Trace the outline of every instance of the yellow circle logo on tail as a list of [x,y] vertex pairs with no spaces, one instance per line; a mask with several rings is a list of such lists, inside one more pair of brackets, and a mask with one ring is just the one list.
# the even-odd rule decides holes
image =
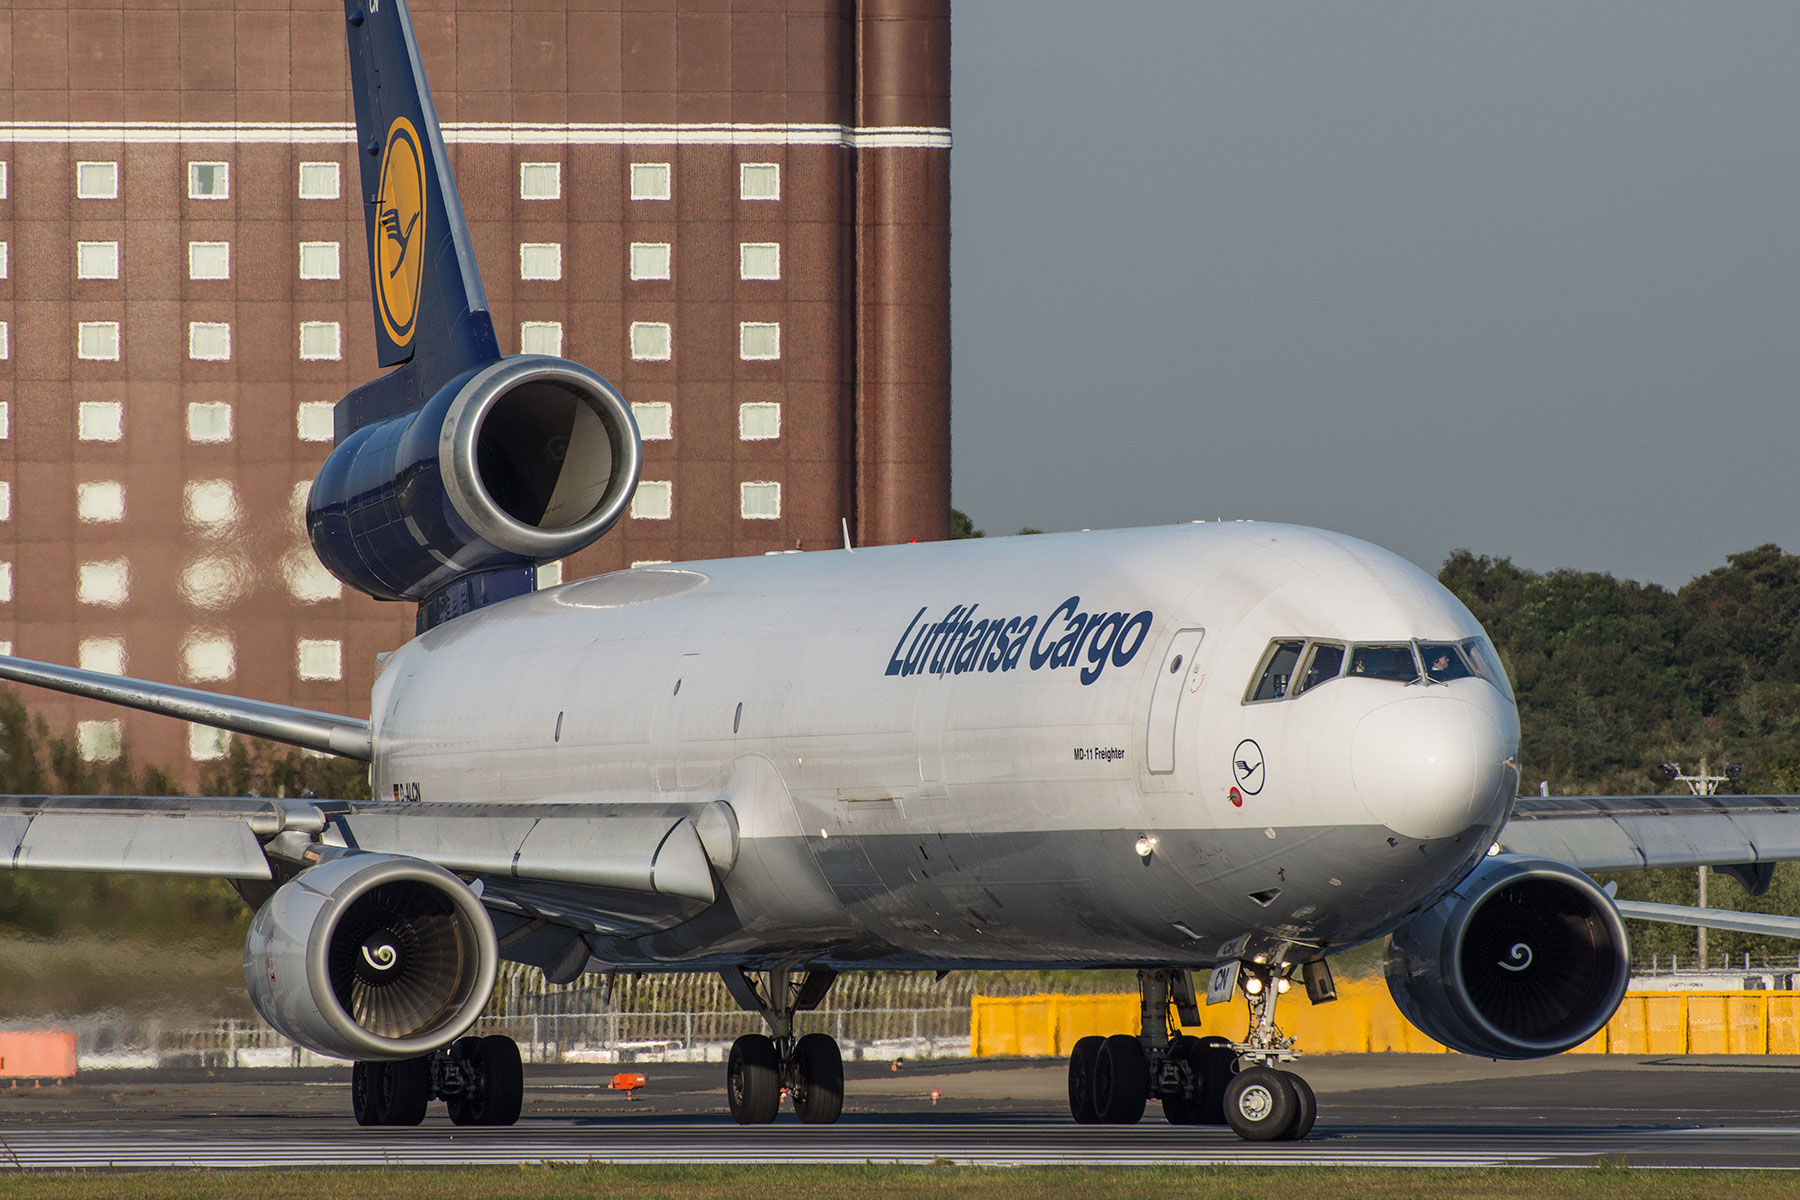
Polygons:
[[374,282],[377,305],[388,336],[397,346],[409,345],[414,333],[422,282],[426,237],[424,164],[416,129],[404,118],[397,118],[390,126],[383,155],[377,202],[377,223],[374,231],[376,274]]

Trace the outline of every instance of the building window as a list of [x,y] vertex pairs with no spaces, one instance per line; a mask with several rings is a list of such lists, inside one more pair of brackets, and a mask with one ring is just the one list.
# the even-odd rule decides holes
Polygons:
[[303,680],[337,680],[342,678],[341,642],[334,639],[300,639],[297,646],[297,668],[299,678]]
[[780,517],[780,482],[759,481],[741,483],[740,491],[741,515],[747,519],[774,519]]
[[336,361],[341,359],[341,330],[338,322],[301,322],[299,329],[299,352],[301,361]]
[[671,359],[672,349],[671,327],[668,323],[654,322],[632,322],[629,330],[631,357],[639,361],[665,361]]
[[634,280],[666,280],[671,278],[671,246],[667,243],[632,243],[630,247],[630,278]]
[[0,241],[0,279],[9,279],[9,242]]
[[229,164],[222,162],[189,162],[188,167],[188,194],[190,199],[205,200],[223,200],[229,197]]
[[188,729],[188,744],[190,759],[197,762],[207,762],[221,760],[228,755],[231,735],[228,731],[208,726],[189,723]]
[[184,677],[191,682],[217,682],[231,679],[235,673],[235,644],[229,636],[195,631],[187,635],[181,647],[181,667]]
[[112,762],[119,758],[122,751],[121,729],[119,720],[93,720],[78,722],[77,731],[78,751],[83,760],[89,762]]
[[229,361],[231,351],[230,324],[221,322],[189,322],[189,357],[194,360],[209,361]]
[[302,280],[336,280],[340,278],[340,242],[303,242],[299,244],[299,275]]
[[297,433],[300,440],[307,442],[330,442],[334,440],[334,403],[326,401],[301,402],[297,410]]
[[190,481],[184,488],[184,514],[188,522],[200,527],[207,536],[216,536],[235,523],[240,514],[234,486],[229,480]]
[[0,440],[7,440],[10,436],[10,403],[5,401],[0,401]]
[[522,243],[519,250],[520,278],[526,281],[551,281],[560,280],[562,276],[562,247],[560,243]]
[[111,675],[124,675],[126,670],[125,644],[122,638],[112,637],[93,637],[84,639],[78,644],[77,663],[79,669],[98,672]]
[[224,280],[230,278],[230,245],[226,242],[189,242],[189,276],[191,280]]
[[780,404],[776,402],[753,402],[739,405],[739,435],[741,440],[770,440],[780,437]]
[[120,357],[120,326],[118,322],[79,322],[78,327],[78,357],[83,360],[100,361],[117,361]]
[[528,162],[520,164],[520,199],[525,200],[559,200],[561,195],[560,162]]
[[668,481],[656,481],[640,480],[631,504],[631,517],[638,519],[670,519],[672,511],[672,483]]
[[192,443],[223,443],[231,441],[233,421],[232,406],[225,402],[194,402],[187,405],[187,438]]
[[644,402],[631,404],[633,415],[637,423],[641,440],[668,440],[672,438],[672,405],[667,402]]
[[77,167],[77,196],[81,199],[111,200],[118,198],[119,188],[118,162],[78,162]]
[[337,200],[340,196],[340,165],[335,162],[303,162],[299,164],[298,198],[309,200]]
[[771,201],[780,199],[780,166],[774,163],[742,163],[740,167],[740,198],[749,201]]
[[5,200],[8,196],[8,177],[9,163],[5,161],[0,161],[0,200]]
[[551,321],[527,321],[520,324],[520,353],[525,354],[537,354],[555,356],[562,356],[563,330],[561,322]]
[[0,481],[0,522],[10,521],[10,482]]
[[740,279],[745,280],[780,280],[780,245],[776,243],[740,243]]
[[125,492],[122,484],[115,481],[80,482],[77,486],[77,516],[80,521],[88,523],[111,523],[123,520],[125,513]]
[[10,360],[10,330],[8,322],[0,321],[0,361]]
[[77,242],[76,278],[86,280],[116,280],[119,276],[119,247],[117,242]]
[[[8,562],[0,562],[0,602],[9,602],[13,599],[12,572],[12,564]],[[10,655],[11,651],[9,647],[4,653]]]
[[632,163],[631,168],[631,199],[636,200],[669,200],[671,195],[671,172],[669,163]]
[[106,561],[86,562],[79,565],[77,596],[79,603],[116,608],[128,599],[129,585],[128,565],[124,559]]
[[96,442],[119,442],[122,437],[122,404],[117,401],[86,401],[78,403],[77,418],[78,440]]
[[563,564],[558,561],[539,565],[536,569],[536,587],[540,589],[557,586],[563,582]]
[[740,327],[740,358],[746,360],[774,360],[780,358],[780,328],[778,323],[766,322],[741,322]]

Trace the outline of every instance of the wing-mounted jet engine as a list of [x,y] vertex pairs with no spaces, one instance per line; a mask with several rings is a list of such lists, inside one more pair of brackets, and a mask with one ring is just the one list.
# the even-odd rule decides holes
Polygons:
[[324,564],[344,583],[379,599],[418,602],[420,631],[463,612],[533,589],[535,564],[569,555],[591,544],[621,516],[637,484],[642,450],[630,409],[613,386],[588,368],[556,357],[501,356],[452,172],[404,4],[345,0],[378,359],[390,372],[346,395],[336,408],[335,448],[313,485],[306,514],[311,543]]
[[1558,1054],[1586,1041],[1606,1025],[1623,999],[1629,976],[1629,945],[1622,919],[1608,895],[1580,870],[1550,860],[1510,855],[1491,856],[1454,889],[1389,937],[1385,971],[1391,994],[1403,1014],[1424,1033],[1460,1052],[1498,1059],[1523,1059]]

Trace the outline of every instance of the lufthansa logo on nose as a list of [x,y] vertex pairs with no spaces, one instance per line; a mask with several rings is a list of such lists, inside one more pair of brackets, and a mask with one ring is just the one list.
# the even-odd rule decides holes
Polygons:
[[1250,739],[1243,739],[1233,752],[1232,770],[1238,788],[1246,795],[1256,795],[1262,790],[1265,777],[1263,754],[1258,743]]
[[377,205],[377,225],[374,232],[375,290],[377,305],[387,335],[397,346],[409,345],[414,333],[423,275],[422,261],[426,243],[425,191],[422,154],[415,128],[404,118],[397,118],[390,126],[383,154]]

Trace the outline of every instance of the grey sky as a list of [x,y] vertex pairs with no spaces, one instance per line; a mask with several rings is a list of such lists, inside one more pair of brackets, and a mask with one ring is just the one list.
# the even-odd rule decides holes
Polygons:
[[1538,569],[1571,566],[1676,585],[1734,552],[1770,540],[1800,551],[1800,70],[1800,5],[1788,3],[1092,3],[1085,0],[960,0],[953,11],[954,502],[991,533],[1243,516],[1321,525],[1380,542],[1433,570],[1459,545]]

